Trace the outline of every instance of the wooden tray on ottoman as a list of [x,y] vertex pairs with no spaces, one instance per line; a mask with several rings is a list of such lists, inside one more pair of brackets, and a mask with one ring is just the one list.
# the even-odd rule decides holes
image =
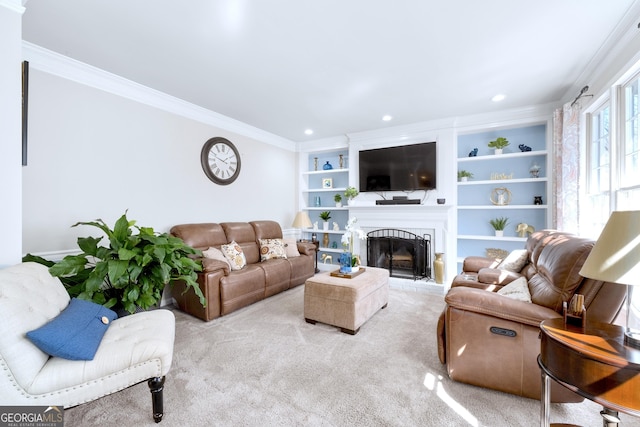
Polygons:
[[330,276],[350,279],[356,277],[361,274],[365,271],[365,268],[361,267],[356,272],[348,273],[341,273],[339,269],[334,271],[329,274],[332,275]]

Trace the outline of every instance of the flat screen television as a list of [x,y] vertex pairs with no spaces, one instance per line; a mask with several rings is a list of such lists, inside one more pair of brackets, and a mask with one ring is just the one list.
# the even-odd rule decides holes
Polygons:
[[437,167],[436,142],[427,142],[415,144],[359,151],[359,192],[365,192],[431,190],[436,188]]

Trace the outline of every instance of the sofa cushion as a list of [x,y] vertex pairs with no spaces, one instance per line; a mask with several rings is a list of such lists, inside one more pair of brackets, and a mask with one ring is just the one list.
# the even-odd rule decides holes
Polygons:
[[260,249],[260,259],[262,262],[266,261],[270,259],[274,259],[287,258],[284,244],[282,239],[259,239]]
[[282,240],[284,245],[286,256],[287,258],[296,257],[300,256],[300,253],[297,247],[297,243],[295,239],[291,238],[286,238]]
[[[260,252],[258,241],[254,229],[250,223],[242,222],[226,222],[220,224],[224,231],[228,242],[235,242],[242,248],[247,264],[260,263]],[[270,236],[263,236],[259,238],[272,237]]]
[[73,298],[69,304],[60,314],[44,325],[34,330],[27,332],[26,336],[41,350],[49,355],[71,360],[92,360],[109,325],[117,316],[115,312],[98,304],[89,301]]
[[531,292],[532,300],[535,304],[542,305],[558,312],[562,311],[562,303],[569,300],[583,281],[583,277],[579,273],[594,244],[594,241],[574,236],[557,234],[553,239],[548,240],[540,252],[536,266],[536,273],[529,280],[529,288]]
[[532,302],[531,297],[529,290],[527,281],[524,277],[520,277],[498,290],[497,293],[504,296],[520,301],[531,303]]
[[517,249],[519,250],[514,250],[510,253],[507,256],[498,266],[497,269],[518,273],[524,268],[528,261],[528,251],[525,249]]
[[222,245],[221,248],[222,253],[223,253],[230,265],[232,270],[240,270],[246,266],[247,262],[245,256],[241,247],[233,240],[230,244]]
[[181,239],[187,244],[197,249],[204,250],[210,247],[230,243],[227,239],[224,231],[220,224],[214,223],[194,223],[192,224],[185,224],[173,226],[170,231],[172,235]]

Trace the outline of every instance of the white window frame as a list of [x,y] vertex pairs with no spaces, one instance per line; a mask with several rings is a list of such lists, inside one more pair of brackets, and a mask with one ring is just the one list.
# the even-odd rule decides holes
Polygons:
[[[626,88],[640,78],[640,60],[632,67],[607,91],[587,107],[582,115],[582,121],[581,144],[584,154],[581,158],[581,175],[580,208],[583,215],[579,216],[580,233],[594,238],[598,237],[611,212],[617,210],[640,209],[640,183],[629,186],[623,186],[622,174],[624,170],[624,152],[626,133],[626,103],[625,94]],[[609,134],[610,158],[609,173],[609,200],[608,213],[605,218],[598,218],[594,220],[594,215],[589,215],[588,211],[591,207],[591,198],[595,196],[591,192],[591,152],[593,136],[592,121],[594,116],[608,106],[610,107],[609,116],[610,124]],[[635,173],[640,174],[640,169]],[[640,131],[638,136],[640,140]]]
[[[615,169],[614,147],[615,124],[613,121],[613,111],[614,109],[611,94],[612,93],[608,92],[591,105],[587,110],[583,116],[583,124],[582,128],[585,129],[582,146],[583,150],[585,154],[582,158],[580,167],[581,171],[581,180],[584,184],[580,193],[581,203],[580,201],[581,213],[579,216],[579,227],[581,234],[593,237],[597,237],[604,226],[609,216],[609,212],[613,203],[612,184],[612,176]],[[608,190],[600,188],[598,192],[592,192],[592,171],[592,160],[593,156],[592,151],[593,131],[593,118],[604,110],[605,108],[609,108],[609,186]],[[593,215],[593,199],[599,196],[606,196],[609,202],[607,208],[607,213],[603,215]]]
[[[625,158],[627,154],[625,149],[627,136],[626,127],[628,119],[626,116],[627,101],[626,96],[626,89],[632,84],[637,82],[638,86],[638,103],[636,120],[640,123],[640,70],[620,86],[619,94],[620,98],[620,121],[621,129],[618,160],[619,161],[618,168],[619,172],[618,176],[619,184],[616,189],[617,194],[624,192],[634,191],[640,191],[640,182],[637,181],[629,185],[624,182],[623,175],[640,176],[640,169],[629,173],[626,170],[626,163]],[[640,124],[638,124],[639,129],[636,135],[637,142],[640,146]],[[640,209],[640,200],[633,208]],[[616,206],[620,208],[621,206]]]

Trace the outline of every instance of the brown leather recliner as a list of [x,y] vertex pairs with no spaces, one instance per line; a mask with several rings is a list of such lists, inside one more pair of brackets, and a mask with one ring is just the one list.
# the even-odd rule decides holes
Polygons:
[[230,270],[229,265],[223,261],[207,258],[202,258],[203,271],[198,274],[198,283],[207,301],[207,306],[203,308],[194,292],[184,292],[185,286],[177,281],[173,288],[173,296],[180,309],[205,321],[211,320],[293,287],[303,284],[305,280],[315,274],[315,244],[296,242],[300,256],[261,261],[259,239],[282,239],[283,235],[280,225],[274,221],[264,221],[184,224],[171,227],[171,234],[182,239],[185,243],[199,250],[204,250],[214,247],[219,249],[221,245],[234,241],[241,247],[248,264],[240,270]]
[[[549,230],[532,233],[526,244],[528,262],[519,273],[511,273],[492,267],[496,260],[473,257],[464,260],[462,273],[453,280],[452,287],[445,297],[446,306],[438,322],[437,331],[439,357],[442,363],[446,363],[448,376],[453,380],[540,400],[541,386],[541,372],[536,360],[540,352],[539,325],[543,320],[562,317],[562,304],[569,301],[575,293],[584,295],[587,321],[613,323],[623,305],[626,295],[626,286],[583,278],[579,272],[593,246],[594,241],[566,233]],[[518,277],[526,277],[531,295],[532,303],[515,300],[494,292]],[[580,402],[583,398],[552,381],[551,398],[553,402]],[[467,280],[477,276],[477,280]]]

